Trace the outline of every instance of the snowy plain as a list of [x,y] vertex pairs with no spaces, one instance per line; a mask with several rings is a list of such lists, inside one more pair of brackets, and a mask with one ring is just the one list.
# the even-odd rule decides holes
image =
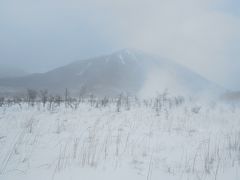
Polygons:
[[108,180],[162,180],[224,180],[228,179],[235,180],[240,180],[240,107],[219,102],[213,102],[199,101],[188,98],[169,97],[165,98],[161,97],[144,100],[136,98],[104,101],[97,99],[93,100],[85,99],[71,104],[61,103],[60,105],[47,103],[45,107],[39,101],[33,106],[26,103],[3,105],[0,109],[0,180]]

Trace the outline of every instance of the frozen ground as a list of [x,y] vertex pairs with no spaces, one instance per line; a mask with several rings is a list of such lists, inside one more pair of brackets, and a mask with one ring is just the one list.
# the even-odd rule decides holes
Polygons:
[[240,108],[219,103],[203,103],[186,100],[179,102],[173,99],[153,99],[147,101],[131,100],[131,103],[109,102],[104,106],[98,101],[91,102],[87,100],[73,105],[63,104],[43,107],[42,103],[36,103],[33,107],[25,103],[0,107],[0,180],[107,180],[161,180],[211,180],[240,180]]

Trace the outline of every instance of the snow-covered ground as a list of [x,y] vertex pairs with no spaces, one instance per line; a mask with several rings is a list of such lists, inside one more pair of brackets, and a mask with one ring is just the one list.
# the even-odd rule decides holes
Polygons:
[[115,102],[111,102],[103,106],[99,103],[86,101],[74,106],[67,106],[63,103],[59,106],[55,105],[50,108],[48,103],[45,108],[40,102],[33,107],[25,103],[0,107],[0,180],[7,180],[114,180],[180,180],[211,180],[224,180],[228,179],[235,180],[240,180],[240,108],[219,103],[203,103],[188,100],[182,101],[154,99],[148,101],[132,100],[131,104]]

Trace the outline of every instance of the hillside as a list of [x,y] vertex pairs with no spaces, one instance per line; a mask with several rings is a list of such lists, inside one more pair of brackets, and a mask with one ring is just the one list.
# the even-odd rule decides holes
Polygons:
[[116,95],[120,93],[137,94],[145,95],[148,94],[154,95],[158,92],[167,89],[174,92],[179,92],[188,94],[191,93],[214,92],[218,92],[222,90],[220,87],[187,68],[172,61],[153,55],[136,50],[125,49],[109,55],[78,61],[42,74],[32,74],[24,77],[0,79],[0,86],[2,89],[9,90],[13,89],[17,91],[22,91],[28,88],[37,89],[47,89],[53,92],[61,93],[67,88],[75,93],[93,93],[97,95]]

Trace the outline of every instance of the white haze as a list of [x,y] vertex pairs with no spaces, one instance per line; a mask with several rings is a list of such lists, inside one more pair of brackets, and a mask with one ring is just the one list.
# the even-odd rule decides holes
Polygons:
[[225,10],[227,6],[239,6],[239,1],[217,0],[135,0],[92,0],[86,1],[80,0],[43,0],[38,2],[34,1],[26,0],[19,1],[15,0],[2,0],[0,6],[1,10],[0,19],[3,29],[0,31],[2,40],[0,45],[2,48],[2,53],[1,62],[5,63],[9,61],[22,67],[27,67],[36,71],[43,69],[49,69],[67,63],[76,59],[100,55],[103,53],[109,53],[115,50],[127,47],[131,47],[154,53],[167,58],[175,60],[191,68],[202,75],[230,89],[240,89],[239,82],[237,77],[240,66],[238,46],[240,46],[240,18],[236,10],[231,9]]
[[151,98],[156,96],[165,92],[171,93],[171,95],[190,95],[184,88],[179,86],[178,79],[175,75],[163,70],[159,71],[159,69],[155,68],[157,69],[151,69],[153,70],[149,73],[148,74],[145,82],[138,95],[142,98]]
[[[117,29],[121,29],[122,35],[122,43],[126,46],[133,47],[151,52],[155,52],[164,57],[175,60],[193,69],[211,80],[215,81],[222,85],[229,86],[227,82],[235,76],[240,67],[240,63],[235,60],[239,59],[240,54],[233,51],[235,47],[240,45],[240,17],[222,11],[218,11],[215,6],[228,1],[204,0],[175,0],[171,1],[147,0],[117,1],[104,0],[96,6],[100,9],[106,10],[108,14],[115,18],[113,24],[113,30]],[[231,56],[233,52],[237,56]]]

